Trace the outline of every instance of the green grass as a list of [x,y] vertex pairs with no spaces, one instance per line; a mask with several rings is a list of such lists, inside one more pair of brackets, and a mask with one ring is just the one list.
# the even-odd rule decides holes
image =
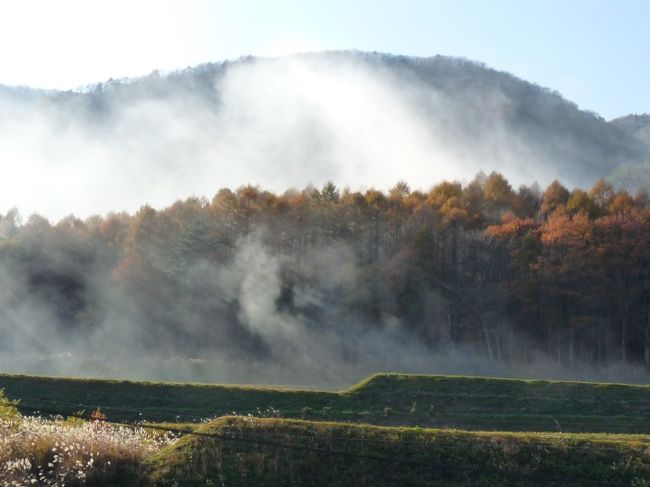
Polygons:
[[650,386],[552,381],[393,374],[376,374],[345,391],[332,392],[266,387],[162,383],[0,375],[0,386],[9,398],[20,399],[22,406],[56,410],[68,414],[81,410],[91,411],[99,407],[113,420],[125,421],[144,420],[156,422],[189,422],[233,414],[365,423],[381,425],[404,425],[441,428],[447,427],[477,430],[650,433]]
[[449,486],[472,485],[609,485],[650,486],[650,437],[642,436],[542,433],[469,432],[465,431],[388,427],[279,419],[225,417],[199,427],[200,432],[228,437],[227,440],[193,436],[188,436],[149,459],[143,469],[148,485],[161,486],[230,485],[297,485],[428,485]]
[[[162,486],[225,485],[409,485],[623,485],[650,486],[650,386],[572,382],[394,374],[376,374],[345,391],[331,392],[274,387],[184,384],[0,375],[0,385],[10,399],[20,399],[24,412],[32,414],[34,408],[59,411],[64,414],[101,408],[112,421],[145,420],[222,437],[218,438],[188,435],[127,474],[138,475],[139,484]],[[221,418],[200,425],[194,421],[216,417]],[[115,484],[125,484],[121,477]]]

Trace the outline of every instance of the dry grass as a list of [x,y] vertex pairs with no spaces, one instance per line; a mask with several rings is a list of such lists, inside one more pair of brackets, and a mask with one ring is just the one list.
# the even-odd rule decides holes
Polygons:
[[0,418],[0,484],[8,486],[61,486],[95,484],[102,484],[102,478],[114,482],[121,478],[126,483],[129,479],[123,476],[133,475],[137,465],[146,457],[175,441],[171,435],[153,433],[142,428],[112,425],[98,421],[64,420],[46,420],[39,417],[19,417]]

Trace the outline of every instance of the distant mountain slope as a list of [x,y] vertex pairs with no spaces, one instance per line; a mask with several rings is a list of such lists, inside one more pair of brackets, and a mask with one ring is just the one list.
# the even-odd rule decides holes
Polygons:
[[[249,57],[218,63],[210,63],[162,75],[158,71],[144,77],[100,83],[79,92],[59,92],[0,86],[0,135],[0,156],[5,143],[14,160],[26,159],[36,172],[46,167],[62,167],[74,174],[91,159],[108,174],[111,166],[129,175],[129,182],[114,183],[122,191],[132,180],[139,189],[146,179],[149,188],[171,187],[185,180],[186,187],[175,187],[175,197],[188,193],[211,194],[218,185],[234,186],[251,182],[278,189],[333,179],[340,184],[371,184],[385,187],[400,179],[425,187],[442,178],[469,178],[479,170],[501,170],[517,183],[537,180],[543,185],[558,177],[570,185],[588,185],[614,171],[621,163],[638,164],[650,158],[650,130],[647,116],[624,117],[609,123],[594,113],[583,111],[559,94],[475,62],[442,56],[421,58],[351,51],[295,55],[283,58],[265,59]],[[34,155],[33,146],[16,146],[26,133],[31,133],[36,119],[39,127],[29,141],[42,140],[43,154]],[[155,204],[172,198],[158,192],[139,196]],[[108,179],[94,172],[77,176],[85,181]],[[93,196],[93,202],[104,192],[100,187]],[[152,178],[151,168],[163,168]]]
[[632,135],[649,145],[650,145],[650,114],[632,114],[609,121],[611,125],[615,126],[630,135]]
[[[421,106],[427,113],[432,130],[454,138],[459,146],[477,145],[489,151],[486,155],[493,165],[500,165],[504,156],[525,147],[532,159],[518,161],[523,165],[533,162],[555,167],[565,178],[591,181],[608,173],[620,163],[644,160],[650,152],[650,116],[628,116],[609,123],[594,113],[582,110],[559,94],[506,73],[491,69],[482,64],[462,59],[440,56],[421,58],[362,52],[328,52],[293,56],[287,59],[304,59],[337,63],[360,63],[374,71],[387,72],[398,79],[398,83],[405,88],[415,87],[446,96],[449,110],[441,115],[439,107],[419,91]],[[228,71],[247,64],[262,63],[274,64],[282,61],[247,57],[240,60],[206,64],[161,76],[158,72],[133,80],[111,81],[97,85],[83,95],[83,103],[93,112],[107,109],[116,103],[125,104],[148,97],[159,99],[181,99],[189,94],[200,95],[207,103],[219,100],[219,82]],[[462,147],[460,153],[473,152]],[[634,123],[624,122],[632,118]],[[629,130],[632,124],[637,130]]]

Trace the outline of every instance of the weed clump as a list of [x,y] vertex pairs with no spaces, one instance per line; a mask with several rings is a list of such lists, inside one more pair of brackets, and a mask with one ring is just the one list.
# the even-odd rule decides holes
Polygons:
[[20,413],[17,408],[19,401],[15,400],[10,400],[5,396],[4,389],[0,389],[0,420],[11,420],[20,417]]
[[[18,415],[0,417],[0,484],[10,486],[43,485],[47,486],[80,485],[87,483],[102,484],[103,481],[120,484],[128,483],[137,471],[137,465],[145,458],[173,442],[175,437],[169,434],[153,433],[142,428],[114,425],[99,421],[67,420],[56,419],[52,420],[35,417],[22,417]],[[10,406],[2,405],[4,413]]]
[[303,419],[309,417],[312,413],[312,408],[310,407],[303,407],[301,410],[301,416]]

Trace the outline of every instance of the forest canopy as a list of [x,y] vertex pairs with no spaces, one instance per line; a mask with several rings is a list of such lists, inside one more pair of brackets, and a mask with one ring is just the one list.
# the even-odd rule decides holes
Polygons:
[[445,180],[424,193],[400,182],[387,192],[371,189],[361,192],[338,188],[334,183],[276,194],[254,186],[219,190],[211,200],[193,197],[159,210],[144,205],[136,214],[116,213],[81,220],[72,216],[53,224],[36,214],[23,221],[15,209],[0,218],[0,345],[7,353],[27,350],[53,354],[64,350],[64,344],[77,343],[98,350],[108,343],[120,348],[195,357],[215,353],[239,360],[290,364],[296,355],[309,355],[314,370],[326,363],[409,368],[408,344],[416,343],[421,356],[452,350],[470,350],[487,363],[527,364],[541,354],[561,366],[629,364],[650,368],[650,200],[645,192],[630,194],[601,180],[591,189],[568,189],[556,180],[543,191],[535,185],[514,189],[502,174],[480,174],[466,184]]

